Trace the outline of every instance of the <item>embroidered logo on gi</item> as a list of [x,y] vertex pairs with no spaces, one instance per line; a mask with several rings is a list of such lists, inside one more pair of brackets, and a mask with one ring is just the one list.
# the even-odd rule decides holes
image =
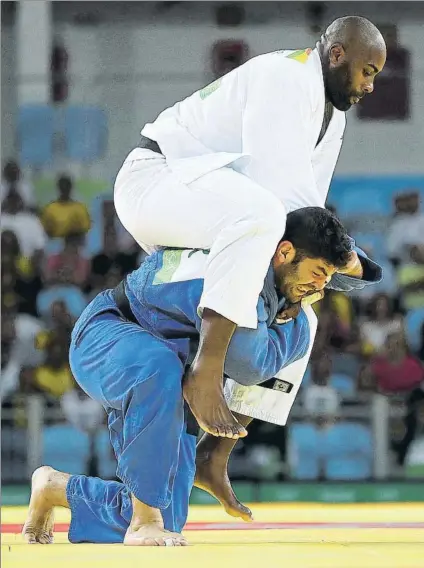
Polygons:
[[287,58],[293,59],[303,64],[307,62],[310,54],[312,53],[312,49],[310,48],[309,48],[301,50],[297,50],[287,55]]
[[202,89],[199,92],[200,98],[203,100],[213,93],[214,92],[220,87],[222,82],[222,78],[220,78],[215,81]]
[[280,392],[286,393],[290,393],[293,387],[293,384],[283,380],[277,379],[276,379],[272,388],[272,390],[276,390]]
[[181,261],[181,257],[185,249],[170,249],[163,252],[163,261],[162,266],[155,276],[153,280],[153,285],[157,285],[167,283],[171,281],[173,275],[179,266]]

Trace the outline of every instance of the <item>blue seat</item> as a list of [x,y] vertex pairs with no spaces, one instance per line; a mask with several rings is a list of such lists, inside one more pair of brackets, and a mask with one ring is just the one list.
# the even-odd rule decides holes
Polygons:
[[357,246],[362,249],[366,252],[374,259],[383,259],[387,258],[386,247],[386,240],[384,235],[380,232],[355,232],[352,236],[354,237]]
[[415,351],[419,349],[422,335],[421,334],[421,329],[424,324],[424,307],[411,310],[406,314],[405,320],[406,332],[409,345],[411,349]]
[[52,466],[54,468],[72,474],[85,474],[87,465],[89,457],[89,437],[84,433],[67,424],[58,424],[60,425],[46,426],[43,431],[43,464]]
[[[337,211],[339,216],[345,219],[358,216],[386,216],[390,215],[392,208],[392,203],[383,192],[371,188],[359,187],[355,185],[351,187],[347,186],[343,194],[343,198],[338,205]],[[372,199],[369,198],[372,194]]]
[[328,429],[323,432],[322,450],[324,455],[324,469],[326,478],[330,480],[361,480],[370,478],[372,474],[373,452],[373,443],[371,431],[365,426],[361,424],[353,422],[341,422]]
[[337,373],[346,374],[350,376],[358,376],[359,371],[361,366],[360,362],[355,354],[339,352],[334,352],[332,359],[332,369],[333,373]]
[[292,477],[303,480],[313,480],[319,478],[320,468],[320,434],[314,424],[310,423],[296,423],[291,425],[289,432],[288,445],[289,443],[289,455]]
[[74,286],[54,286],[41,291],[37,297],[37,310],[40,316],[44,317],[48,315],[51,309],[52,304],[57,301],[63,301],[66,305],[70,313],[74,318],[78,318],[88,303],[86,298],[81,291],[81,290]]
[[342,397],[351,398],[355,396],[356,392],[356,387],[355,380],[350,376],[344,373],[333,373],[330,378],[330,386],[334,388]]
[[76,106],[70,106],[65,111],[64,126],[66,150],[66,154],[69,159],[85,163],[89,163],[101,158],[104,153],[107,142],[107,134],[108,130],[106,113],[101,109],[96,107]]
[[25,105],[20,107],[18,113],[17,128],[19,144],[19,155],[21,166],[44,166],[50,164],[53,158],[53,148],[54,126],[55,115],[53,110],[50,106],[44,105]]
[[110,440],[109,432],[107,428],[103,428],[96,436],[95,445],[96,451],[98,458],[98,462],[99,476],[104,479],[111,479],[115,477],[116,473],[117,463],[113,453],[112,446]]

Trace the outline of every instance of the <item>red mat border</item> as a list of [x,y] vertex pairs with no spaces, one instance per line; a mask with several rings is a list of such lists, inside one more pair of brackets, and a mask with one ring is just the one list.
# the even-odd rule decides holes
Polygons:
[[[284,522],[254,522],[250,523],[236,522],[188,522],[183,531],[200,531],[229,530],[265,530],[288,529],[388,529],[424,529],[424,522],[296,522],[292,523]],[[23,524],[13,523],[1,524],[1,533],[6,534],[20,534],[22,530]],[[69,523],[56,523],[54,531],[58,533],[67,533],[69,529]]]

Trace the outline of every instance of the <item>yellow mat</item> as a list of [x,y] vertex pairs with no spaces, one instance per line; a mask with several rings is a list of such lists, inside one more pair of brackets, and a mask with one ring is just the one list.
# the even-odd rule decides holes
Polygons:
[[231,520],[218,506],[192,506],[185,535],[191,546],[180,548],[128,548],[121,545],[72,545],[68,543],[65,530],[69,519],[68,511],[58,509],[56,517],[57,528],[61,530],[55,534],[55,545],[25,545],[17,531],[25,518],[25,508],[2,508],[2,568],[197,568],[332,568],[424,568],[424,506],[420,504],[383,504],[351,505],[303,504],[251,504],[255,519],[254,526]]

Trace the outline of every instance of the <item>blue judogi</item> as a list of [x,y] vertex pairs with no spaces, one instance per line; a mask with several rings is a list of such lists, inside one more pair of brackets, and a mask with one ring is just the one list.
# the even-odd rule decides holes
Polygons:
[[[140,325],[126,320],[117,307],[111,290],[100,293],[83,312],[73,331],[70,352],[70,363],[75,378],[88,395],[103,404],[107,413],[111,440],[118,463],[117,475],[124,483],[110,482],[83,476],[72,476],[67,486],[67,497],[73,514],[69,535],[70,542],[90,542],[103,543],[122,542],[132,514],[130,491],[145,504],[161,509],[166,529],[180,532],[186,522],[189,496],[194,481],[196,436],[187,431],[182,392],[182,380],[185,370],[197,349],[201,319],[197,311],[203,285],[202,270],[203,251],[164,250],[151,255],[140,268],[126,278],[126,292],[132,311]],[[278,297],[274,282],[274,273],[270,267],[257,308],[258,329],[238,328],[231,340],[225,366],[225,374],[243,384],[258,384],[271,378],[284,367],[304,356],[309,346],[309,326],[307,317],[301,312],[297,319],[281,326],[273,323],[276,314],[285,301]],[[332,287],[347,289],[364,286],[367,282],[338,275],[332,282]],[[365,273],[370,283],[381,279],[381,271],[377,265],[364,257]]]

